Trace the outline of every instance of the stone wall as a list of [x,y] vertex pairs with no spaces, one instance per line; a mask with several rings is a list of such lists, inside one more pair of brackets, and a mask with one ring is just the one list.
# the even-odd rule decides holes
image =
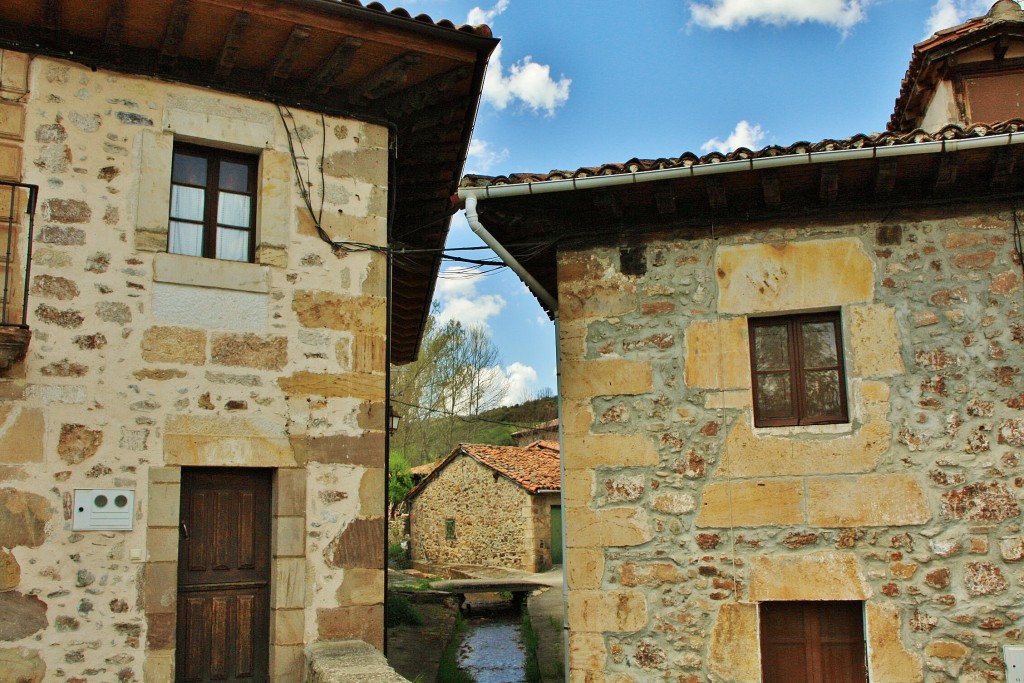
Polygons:
[[[171,680],[173,669],[180,472],[182,466],[250,466],[274,468],[271,666],[273,681],[301,680],[304,645],[320,640],[361,639],[381,647],[383,636],[385,316],[386,259],[379,252],[337,252],[319,238],[298,191],[284,125],[276,106],[205,90],[90,69],[72,63],[5,53],[2,58],[27,67],[18,110],[24,114],[21,176],[41,188],[30,296],[32,339],[27,359],[0,382],[0,661],[36,681],[44,674],[50,680]],[[165,254],[172,144],[179,139],[259,154],[257,263],[236,263]],[[378,126],[319,115],[294,110],[284,118],[309,157],[298,165],[311,184],[314,210],[323,202],[323,228],[334,239],[382,245],[386,242],[388,133]],[[75,531],[70,527],[75,488],[125,488],[135,490],[134,530],[126,532]],[[320,188],[319,150],[326,144],[325,187]],[[7,142],[0,140],[0,161],[8,163]],[[17,69],[3,69],[4,89]]]
[[[440,565],[476,565],[508,567],[529,571],[541,571],[550,567],[550,532],[548,514],[552,499],[546,496],[532,496],[524,489],[467,456],[459,456],[445,466],[413,500],[410,512],[410,551],[414,566],[426,570],[436,569]],[[455,539],[448,538],[446,520],[454,520]]]
[[[646,242],[641,275],[621,275],[618,247],[565,250],[559,255],[560,341],[562,372],[571,682],[646,681],[760,681],[757,604],[769,600],[863,600],[872,682],[1003,680],[1002,646],[1022,639],[1022,551],[1019,464],[1024,437],[1022,277],[1011,243],[1009,205],[989,204],[938,210],[896,211],[881,224],[876,215],[850,215],[823,223],[798,222],[716,227],[714,239],[704,230]],[[775,428],[753,428],[747,317],[752,314],[801,312],[839,309],[842,317],[850,424]]]

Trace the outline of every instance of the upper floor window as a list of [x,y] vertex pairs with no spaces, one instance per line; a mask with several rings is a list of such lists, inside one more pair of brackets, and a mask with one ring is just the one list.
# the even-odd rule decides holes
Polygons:
[[755,427],[763,427],[835,423],[847,422],[848,418],[840,316],[837,312],[758,318],[750,318],[749,325]]
[[252,155],[176,142],[173,156],[168,251],[172,253],[235,261],[251,262],[255,261],[255,229],[256,191],[258,158]]

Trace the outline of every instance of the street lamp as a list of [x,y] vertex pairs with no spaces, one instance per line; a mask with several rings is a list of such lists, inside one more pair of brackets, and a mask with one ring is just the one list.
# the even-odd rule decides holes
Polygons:
[[387,430],[389,436],[394,436],[397,431],[402,417],[395,409],[393,405],[389,404],[387,420]]

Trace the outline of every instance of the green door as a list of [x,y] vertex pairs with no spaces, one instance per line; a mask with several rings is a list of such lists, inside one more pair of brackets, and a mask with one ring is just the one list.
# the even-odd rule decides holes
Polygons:
[[550,519],[551,537],[550,541],[551,547],[552,564],[559,565],[563,563],[562,548],[562,525],[561,506],[551,506],[550,511]]

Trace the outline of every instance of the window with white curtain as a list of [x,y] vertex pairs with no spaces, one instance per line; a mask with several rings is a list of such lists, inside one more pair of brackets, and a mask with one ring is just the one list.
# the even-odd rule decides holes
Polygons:
[[169,224],[168,251],[172,253],[235,261],[253,262],[255,254],[255,198],[258,160],[256,156],[176,142],[174,149]]

